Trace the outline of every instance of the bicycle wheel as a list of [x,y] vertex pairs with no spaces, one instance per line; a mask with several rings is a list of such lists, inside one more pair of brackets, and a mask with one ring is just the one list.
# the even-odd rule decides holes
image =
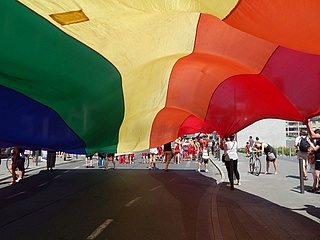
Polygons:
[[[6,167],[9,171],[9,167],[12,163],[12,159],[13,158],[9,157],[8,158],[6,161]],[[24,166],[26,170],[29,166],[29,158],[27,157],[26,156]]]
[[11,156],[7,158],[6,163],[6,167],[9,171],[9,166],[11,165],[12,161],[12,160]]
[[260,176],[259,175],[261,172],[261,162],[259,158],[255,158],[254,163],[254,169],[253,171],[256,176]]
[[29,165],[29,157],[25,157],[25,161],[24,165],[25,169],[28,169]]
[[249,159],[249,173],[251,173],[252,174],[254,170],[254,164],[253,157],[252,155]]

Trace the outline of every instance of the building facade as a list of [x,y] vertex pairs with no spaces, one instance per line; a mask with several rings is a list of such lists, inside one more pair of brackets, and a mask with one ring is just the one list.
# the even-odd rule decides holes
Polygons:
[[260,141],[266,142],[272,146],[277,147],[282,147],[286,146],[286,123],[284,120],[272,119],[263,119],[265,120],[261,120],[254,123],[237,133],[238,146],[240,148],[244,147],[249,138],[249,136],[253,136],[254,141],[256,137],[259,137]]
[[[275,147],[293,147],[294,140],[299,134],[300,130],[307,130],[307,127],[302,122],[292,121],[287,121],[275,119],[267,119],[261,120],[256,122],[244,129],[240,131],[237,135],[238,142],[239,148],[244,147],[250,136],[254,139],[257,137],[262,141],[266,142]],[[313,129],[320,129],[320,116],[310,118],[310,122]]]

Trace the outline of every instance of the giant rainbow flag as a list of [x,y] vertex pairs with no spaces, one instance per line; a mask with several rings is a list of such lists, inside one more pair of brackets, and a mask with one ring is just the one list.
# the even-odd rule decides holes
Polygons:
[[188,133],[217,131],[221,136],[232,134],[261,119],[269,118],[302,121],[320,113],[320,0],[308,0],[147,0],[0,0],[0,7],[0,147],[17,145],[32,148],[44,148],[77,153],[91,153],[99,151],[116,152],[135,151],[155,147]]

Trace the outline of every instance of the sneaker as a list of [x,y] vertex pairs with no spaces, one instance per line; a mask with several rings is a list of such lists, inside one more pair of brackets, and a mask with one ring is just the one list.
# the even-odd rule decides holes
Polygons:
[[200,172],[200,169],[197,169],[197,172]]
[[207,169],[204,171],[207,173],[210,171]]
[[236,184],[240,186],[242,184],[239,182]]
[[14,181],[18,183],[19,182],[23,179],[22,178],[18,178]]
[[229,183],[225,186],[230,187],[231,187],[231,184]]

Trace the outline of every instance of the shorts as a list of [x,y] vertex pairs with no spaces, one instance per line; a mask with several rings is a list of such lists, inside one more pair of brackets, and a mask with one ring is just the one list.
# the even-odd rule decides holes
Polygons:
[[276,161],[277,157],[277,155],[275,151],[274,150],[273,148],[272,151],[269,151],[275,155],[275,159],[271,160],[269,160],[267,153],[266,155],[266,161],[271,162],[272,162]]
[[92,159],[94,155],[95,154],[86,154],[86,158],[87,158],[91,160],[92,160]]
[[208,163],[209,159],[199,158],[198,162],[201,163],[209,164]]
[[308,164],[307,160],[306,162],[307,156],[307,152],[298,151],[297,154],[297,158],[299,159],[303,159],[303,166],[307,166]]
[[320,160],[316,160],[315,165],[315,170],[320,170]]
[[12,169],[16,169],[17,167],[20,171],[24,171],[25,169],[24,165],[25,161],[21,159],[17,160],[13,163]]
[[151,161],[155,162],[157,158],[157,154],[153,153],[150,153],[150,161]]

